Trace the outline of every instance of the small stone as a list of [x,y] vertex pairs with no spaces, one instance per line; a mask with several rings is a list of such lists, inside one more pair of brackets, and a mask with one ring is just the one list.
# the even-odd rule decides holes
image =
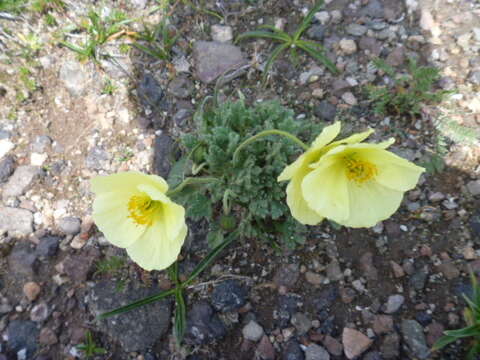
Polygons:
[[261,340],[257,347],[256,352],[259,356],[261,359],[268,360],[275,360],[275,350],[268,336],[264,335]]
[[225,312],[232,311],[236,310],[244,306],[247,300],[248,293],[246,288],[242,286],[240,282],[236,280],[231,279],[222,282],[215,287],[212,294],[212,304],[215,309],[219,311]]
[[363,25],[353,23],[353,24],[348,25],[346,28],[346,32],[351,35],[356,36],[363,36],[367,31],[367,27]]
[[315,106],[313,111],[316,116],[321,119],[325,121],[332,122],[335,118],[337,109],[336,106],[327,101],[324,100],[319,103],[319,105]]
[[239,47],[227,43],[200,41],[196,41],[193,47],[193,55],[195,60],[196,70],[196,74],[199,80],[207,84],[212,82],[227,71],[237,69],[246,64],[246,60]]
[[4,200],[10,197],[14,197],[22,195],[31,185],[34,181],[42,175],[41,167],[35,166],[23,165],[17,167],[17,168],[4,187],[2,195]]
[[39,342],[40,344],[50,346],[55,344],[58,343],[58,339],[53,330],[49,328],[44,328],[40,331],[39,338]]
[[38,256],[45,258],[47,258],[55,256],[58,250],[59,244],[62,239],[63,238],[55,236],[49,235],[48,235],[41,237],[38,244],[36,248],[36,252]]
[[474,180],[476,181],[471,181],[466,184],[466,186],[471,195],[475,196],[480,195],[480,180]]
[[45,321],[48,317],[49,316],[49,312],[48,307],[46,303],[41,303],[36,305],[32,308],[32,309],[30,313],[30,319],[35,322],[41,322]]
[[442,274],[449,280],[456,279],[459,275],[460,277],[460,272],[456,266],[451,262],[446,262],[441,264],[437,267]]
[[218,25],[213,25],[211,28],[211,32],[212,38],[214,41],[223,42],[230,42],[233,38],[233,36],[232,27],[228,26]]
[[81,228],[81,221],[79,218],[75,217],[65,217],[58,220],[57,224],[60,230],[64,233],[68,235],[75,235],[79,233]]
[[291,264],[279,267],[275,274],[273,278],[273,282],[278,286],[285,286],[286,288],[290,288],[294,286],[298,279],[300,274],[299,265],[297,264]]
[[429,200],[433,202],[439,202],[445,199],[445,195],[443,193],[439,192],[435,192],[430,194],[429,195]]
[[262,327],[259,324],[252,320],[247,325],[246,324],[242,330],[243,337],[248,340],[255,342],[259,341],[263,336],[264,335],[264,331]]
[[403,320],[401,323],[401,329],[404,340],[413,356],[414,356],[420,359],[427,359],[430,354],[429,348],[427,347],[425,338],[422,327],[419,323],[414,320]]
[[6,139],[0,139],[0,159],[1,159],[9,152],[15,147],[14,143],[8,140],[8,138]]
[[168,90],[171,94],[178,98],[183,99],[190,97],[194,89],[194,85],[192,81],[185,77],[181,76],[175,78],[170,82]]
[[356,295],[356,293],[353,289],[348,287],[345,287],[340,289],[340,295],[343,303],[349,304],[350,303],[353,301]]
[[386,335],[381,344],[380,349],[381,352],[384,359],[388,360],[389,359],[398,359],[400,344],[400,337],[397,333],[394,333]]
[[144,74],[137,86],[137,94],[142,105],[144,108],[151,107],[155,108],[160,105],[164,95],[162,88],[154,76],[148,73],[144,73]]
[[426,339],[428,347],[432,347],[435,343],[443,334],[444,330],[445,330],[443,325],[437,322],[432,322],[431,324],[427,326],[426,331],[427,329],[427,339]]
[[347,105],[354,106],[358,104],[358,102],[355,96],[350,92],[347,92],[342,95],[342,99]]
[[68,256],[64,259],[63,264],[63,268],[66,275],[76,283],[80,283],[85,282],[92,266],[95,260],[98,255],[98,250],[94,248],[90,249],[90,251]]
[[305,360],[330,360],[330,356],[328,352],[322,347],[316,344],[312,343],[312,344],[308,345],[305,350]]
[[314,14],[314,18],[323,25],[327,24],[329,22],[330,18],[330,14],[326,11],[321,11]]
[[292,316],[291,321],[292,325],[296,328],[298,333],[300,336],[306,334],[311,329],[312,325],[312,323],[310,319],[303,313],[297,312]]
[[37,136],[31,146],[32,151],[38,153],[43,153],[48,150],[52,143],[52,139],[49,136],[45,135],[39,135],[41,136]]
[[13,156],[9,155],[8,155],[0,161],[0,183],[6,182],[10,176],[14,172],[15,166],[15,161]]
[[40,286],[35,282],[27,282],[23,287],[23,292],[24,294],[30,302],[32,302],[36,299],[39,294],[41,290]]
[[163,132],[155,136],[154,151],[154,157],[153,164],[155,174],[159,175],[165,178],[167,178],[171,169],[172,165],[170,160],[172,156],[174,149],[174,143],[173,139],[169,135]]
[[352,285],[354,289],[358,291],[359,293],[363,293],[366,292],[366,289],[361,280],[357,279],[357,280],[352,281]]
[[333,355],[338,357],[342,355],[343,351],[343,345],[337,340],[329,335],[326,335],[322,342],[323,344],[326,348],[329,353]]
[[358,45],[361,50],[367,51],[373,56],[379,56],[382,50],[382,44],[374,38],[370,37],[365,37],[365,36],[360,39],[360,40]]
[[323,275],[309,271],[308,270],[305,274],[305,278],[307,282],[313,285],[318,286],[324,283],[325,279],[325,278]]
[[312,96],[319,99],[323,98],[325,93],[324,94],[324,90],[320,88],[319,88],[312,90]]
[[350,55],[354,54],[357,50],[357,46],[354,40],[350,39],[342,39],[341,41],[340,39],[339,46],[340,48],[345,55]]
[[96,146],[89,151],[89,152],[85,160],[85,164],[87,168],[94,170],[101,170],[107,168],[110,160],[110,156],[102,147]]
[[415,271],[413,275],[411,275],[409,281],[409,285],[418,291],[423,290],[424,287],[428,277],[428,273],[423,269],[418,269],[420,270]]
[[330,280],[331,281],[339,281],[343,279],[343,273],[341,270],[339,263],[336,261],[332,261],[332,262],[328,264],[326,270],[327,276]]
[[332,23],[337,24],[341,22],[342,18],[342,12],[339,10],[335,10],[331,11],[331,17]]
[[31,153],[30,156],[30,164],[33,166],[38,166],[38,167],[42,166],[45,162],[47,160],[48,156],[47,154]]
[[23,276],[32,276],[37,269],[38,262],[37,257],[34,250],[29,246],[31,245],[21,241],[18,241],[14,246],[8,258],[9,271],[16,274]]
[[379,335],[385,334],[393,331],[393,320],[392,316],[386,315],[376,315],[374,319],[373,325],[373,329],[376,334]]
[[77,97],[83,95],[87,87],[88,83],[88,76],[85,71],[85,67],[76,61],[65,61],[61,66],[59,76],[60,80],[62,81],[69,92],[72,96]]
[[313,297],[313,303],[317,312],[320,312],[327,309],[335,302],[338,297],[338,289],[334,286],[327,286],[320,291],[315,293]]
[[480,71],[471,71],[469,75],[468,79],[472,84],[476,85],[480,85]]
[[423,326],[427,326],[432,320],[432,315],[425,311],[421,311],[423,312],[420,312],[415,315],[415,319]]
[[365,277],[369,280],[374,281],[378,280],[378,272],[374,265],[373,264],[373,255],[371,252],[367,252],[360,257],[360,267],[362,270]]
[[387,302],[385,305],[385,309],[384,312],[388,314],[391,314],[397,312],[403,304],[405,300],[404,296],[400,295],[390,295]]
[[342,341],[344,348],[344,353],[348,359],[353,359],[359,356],[367,350],[371,345],[374,342],[366,336],[360,332],[354,329],[348,328],[344,328],[342,335]]
[[324,39],[326,31],[326,26],[321,24],[317,24],[310,26],[310,27],[307,31],[307,36],[312,39],[314,40],[321,41]]
[[386,61],[387,64],[393,67],[398,67],[404,64],[405,60],[405,51],[404,47],[400,46],[398,46],[387,56]]
[[292,339],[293,340],[288,341],[284,351],[283,350],[282,360],[305,360],[304,352],[303,351],[300,345],[296,340]]
[[10,349],[15,352],[21,351],[22,349],[26,349],[26,356],[32,358],[37,349],[37,338],[39,331],[35,323],[31,321],[19,320],[14,320],[9,323],[7,330],[8,341],[7,346]]
[[78,250],[84,247],[86,244],[89,238],[78,235],[74,237],[70,243],[70,246],[74,249]]
[[401,278],[401,277],[405,276],[405,273],[402,267],[397,263],[393,261],[390,261],[391,266],[395,277],[397,278]]
[[27,235],[33,232],[33,215],[31,211],[24,209],[9,207],[0,207],[0,232],[5,231],[21,235]]

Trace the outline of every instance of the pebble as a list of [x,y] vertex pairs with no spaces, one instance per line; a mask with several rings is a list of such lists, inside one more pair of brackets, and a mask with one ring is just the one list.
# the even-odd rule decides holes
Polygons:
[[5,231],[22,235],[27,235],[33,232],[33,215],[31,211],[24,209],[8,207],[0,207],[0,232]]
[[403,304],[405,300],[404,296],[400,295],[390,295],[388,299],[386,305],[385,303],[385,308],[384,312],[388,314],[391,314],[397,312]]
[[14,172],[15,166],[15,160],[13,156],[9,155],[6,155],[0,162],[0,183],[6,182],[10,176]]
[[398,359],[399,354],[400,342],[400,336],[396,333],[392,333],[385,336],[380,346],[380,351],[384,359],[388,360],[391,359]]
[[379,335],[385,334],[393,331],[393,320],[392,316],[386,315],[376,315],[373,322],[373,329],[376,334]]
[[41,237],[38,244],[36,248],[36,254],[41,257],[44,258],[49,258],[55,256],[58,250],[60,242],[62,239],[61,237],[49,235],[48,235]]
[[194,85],[192,81],[189,79],[185,77],[181,76],[175,78],[171,81],[169,85],[168,90],[171,94],[178,98],[183,99],[190,97],[194,89]]
[[359,356],[363,353],[372,345],[373,341],[366,336],[362,333],[354,329],[348,328],[344,328],[342,335],[342,341],[344,348],[344,353],[348,359],[353,359]]
[[325,25],[319,24],[313,24],[307,31],[307,36],[311,39],[319,41],[322,41],[325,37],[325,35],[327,28]]
[[308,316],[303,313],[297,312],[292,316],[291,320],[291,324],[296,328],[298,333],[300,336],[306,334],[310,330],[312,326],[312,322],[308,317]]
[[9,323],[7,330],[8,341],[7,346],[10,349],[16,352],[26,349],[26,357],[33,357],[33,355],[37,349],[37,342],[36,340],[39,333],[37,326],[34,322],[30,321],[20,320],[14,320]]
[[110,160],[110,155],[102,147],[98,146],[94,146],[89,152],[86,157],[85,162],[86,167],[93,170],[102,170],[107,168]]
[[0,159],[1,159],[10,151],[15,147],[14,143],[7,139],[0,139]]
[[39,342],[40,344],[50,346],[55,344],[58,343],[58,339],[53,330],[49,328],[42,328],[39,335]]
[[426,337],[427,344],[430,348],[443,334],[444,330],[445,330],[443,325],[437,322],[432,322],[431,324],[427,326],[426,331],[427,329],[427,339]]
[[73,96],[76,97],[80,96],[84,94],[88,84],[88,75],[85,71],[86,67],[76,61],[65,61],[61,66],[59,74],[59,78],[64,84],[69,93]]
[[428,273],[423,269],[418,269],[411,275],[409,281],[409,285],[418,291],[423,290],[424,287],[428,276]]
[[373,264],[373,254],[370,252],[368,252],[363,254],[360,258],[360,267],[363,272],[363,275],[369,280],[374,281],[378,280],[378,272],[374,265]]
[[30,313],[30,319],[35,322],[41,322],[45,321],[48,317],[49,316],[49,312],[48,307],[46,303],[41,303],[36,305],[32,308],[32,309]]
[[39,135],[41,136],[37,136],[31,145],[31,148],[33,152],[39,153],[43,153],[48,150],[52,143],[52,139],[49,136],[45,135]]
[[229,279],[218,284],[214,289],[212,295],[212,304],[214,308],[218,311],[225,312],[233,311],[238,309],[245,305],[247,300],[248,292],[246,288],[237,280]]
[[303,351],[299,343],[294,339],[288,341],[283,352],[282,356],[282,360],[305,360],[304,352]]
[[330,12],[331,16],[331,19],[333,23],[337,24],[341,22],[343,15],[342,17],[342,12],[339,10],[334,10]]
[[397,263],[393,261],[390,261],[391,266],[394,274],[395,278],[400,278],[406,275],[402,267]]
[[357,24],[353,23],[355,24],[351,24],[346,27],[346,32],[351,35],[356,36],[363,36],[367,31],[367,27],[363,25]]
[[257,347],[256,352],[262,360],[275,360],[275,350],[268,336],[264,335],[261,340]]
[[315,13],[314,18],[323,25],[326,25],[330,20],[330,14],[326,11],[322,11]]
[[480,195],[480,180],[475,180],[467,183],[466,186],[471,195],[476,196]]
[[468,79],[472,84],[476,85],[480,85],[480,71],[471,71],[469,75]]
[[401,329],[404,340],[413,356],[414,356],[420,359],[426,359],[429,357],[430,353],[429,349],[426,344],[426,341],[422,326],[414,320],[405,320],[407,319],[401,321]]
[[212,38],[214,41],[223,42],[230,42],[233,38],[233,34],[232,27],[228,26],[220,25],[213,25],[211,28],[211,32]]
[[286,266],[282,266],[278,268],[273,277],[273,281],[278,287],[283,286],[287,288],[290,288],[294,286],[298,279],[300,274],[300,268],[298,264],[289,264]]
[[459,275],[460,277],[460,272],[456,266],[451,262],[444,262],[437,267],[442,274],[449,280],[456,279]]
[[318,105],[314,107],[313,111],[316,116],[321,119],[325,121],[331,122],[335,120],[337,109],[337,107],[329,102],[325,100],[321,101]]
[[341,270],[339,263],[336,261],[332,261],[327,265],[326,270],[327,276],[330,281],[339,281],[343,279],[343,273]]
[[42,173],[41,168],[37,166],[23,165],[17,167],[17,168],[4,187],[2,195],[4,200],[8,198],[22,195],[30,186]]
[[335,356],[339,357],[342,355],[343,351],[343,345],[337,340],[331,336],[330,335],[326,335],[323,340],[322,342],[323,344],[326,348],[329,353]]
[[341,41],[340,39],[339,46],[340,48],[345,55],[350,55],[354,54],[357,50],[357,46],[354,40],[350,39],[342,39]]
[[358,102],[355,96],[350,92],[347,92],[342,95],[342,100],[347,104],[351,106],[354,106],[358,104]]
[[305,352],[305,360],[330,360],[330,356],[328,352],[322,346],[315,344],[311,344],[306,347]]
[[308,271],[305,274],[305,278],[307,282],[313,285],[318,286],[324,283],[325,279],[326,278],[322,275],[314,272]]
[[243,337],[248,340],[255,342],[259,341],[263,336],[264,335],[264,331],[262,327],[257,323],[255,321],[251,320],[242,330]]
[[38,296],[41,290],[40,286],[35,282],[28,282],[24,284],[23,288],[23,292],[24,294],[30,302],[33,302]]
[[68,235],[75,235],[79,233],[81,228],[81,221],[79,218],[75,217],[63,217],[57,221],[57,225],[60,230],[64,233]]
[[143,107],[158,107],[161,103],[164,96],[164,91],[155,77],[149,73],[144,73],[141,79],[136,88],[138,97]]

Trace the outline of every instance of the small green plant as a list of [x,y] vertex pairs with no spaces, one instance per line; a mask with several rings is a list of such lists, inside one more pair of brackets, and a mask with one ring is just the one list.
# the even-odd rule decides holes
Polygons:
[[104,259],[98,261],[96,265],[96,270],[94,274],[94,275],[107,274],[113,275],[117,273],[125,264],[125,259],[122,258],[117,256],[111,256],[111,257]]
[[0,0],[0,12],[7,12],[16,14],[20,14],[23,10],[24,11],[27,5],[28,0]]
[[36,90],[38,86],[35,80],[32,76],[32,75],[31,71],[26,67],[22,66],[19,68],[20,78],[20,79],[24,84],[27,89],[32,92]]
[[319,1],[308,13],[305,17],[297,30],[291,35],[270,25],[263,25],[258,30],[246,32],[237,37],[236,42],[249,38],[265,38],[281,43],[271,53],[266,63],[263,76],[265,81],[267,75],[274,62],[283,51],[290,49],[292,60],[296,65],[298,62],[297,48],[304,51],[316,60],[322,63],[334,74],[338,73],[338,70],[333,62],[325,55],[323,46],[313,41],[305,40],[300,38],[309,26],[316,12],[318,12],[323,5],[323,1]]
[[80,23],[77,30],[85,31],[88,36],[87,40],[80,45],[78,45],[65,41],[61,41],[60,43],[78,54],[81,61],[85,61],[91,59],[94,61],[98,61],[99,57],[99,48],[108,41],[119,36],[124,35],[122,31],[125,25],[132,22],[134,19],[127,19],[126,15],[122,12],[117,10],[112,11],[109,15],[103,18],[94,10],[90,10],[87,17]]
[[77,349],[83,352],[86,358],[89,359],[96,356],[97,355],[102,355],[106,354],[106,350],[104,348],[97,346],[90,331],[86,331],[86,339],[85,343],[84,343],[77,345]]
[[102,90],[102,94],[110,95],[114,95],[113,94],[117,89],[118,88],[110,78],[107,78],[104,83],[103,89]]
[[445,331],[443,336],[433,345],[432,351],[436,351],[457,340],[465,338],[470,338],[470,349],[467,354],[466,360],[474,360],[480,352],[480,288],[475,274],[471,270],[470,275],[472,286],[472,294],[470,297],[465,294],[463,296],[468,306],[464,310],[464,319],[467,326],[457,330],[451,330]]
[[144,30],[139,34],[138,41],[132,44],[133,46],[151,56],[158,59],[168,61],[171,59],[171,50],[180,36],[170,29],[166,20],[164,18],[158,25],[151,27],[144,23]]
[[243,141],[264,130],[274,129],[308,137],[319,132],[319,125],[295,120],[292,111],[283,107],[276,101],[258,103],[251,107],[246,106],[243,100],[235,102],[229,101],[207,110],[203,109],[196,114],[196,128],[194,132],[183,136],[181,142],[188,156],[180,159],[171,173],[170,182],[177,183],[181,182],[187,162],[192,164],[192,173],[219,180],[193,192],[183,191],[176,201],[188,205],[187,215],[194,219],[209,218],[213,216],[216,220],[212,224],[208,238],[213,247],[222,241],[225,233],[235,228],[239,230],[239,236],[265,240],[274,244],[279,237],[286,246],[293,247],[305,240],[305,227],[292,219],[285,201],[285,186],[277,182],[277,177],[293,157],[298,154],[298,147],[287,139],[272,137],[268,140],[255,142],[244,149],[233,162],[233,153]]
[[369,99],[373,104],[373,109],[375,113],[385,115],[405,116],[406,115],[415,118],[421,113],[421,106],[424,104],[435,104],[441,102],[446,94],[451,93],[448,91],[432,91],[433,84],[440,78],[439,70],[433,67],[419,66],[414,59],[409,58],[407,66],[408,73],[403,75],[398,75],[395,69],[389,65],[382,59],[375,59],[374,64],[380,70],[384,71],[387,75],[393,79],[393,86],[375,86],[371,85],[366,88]]

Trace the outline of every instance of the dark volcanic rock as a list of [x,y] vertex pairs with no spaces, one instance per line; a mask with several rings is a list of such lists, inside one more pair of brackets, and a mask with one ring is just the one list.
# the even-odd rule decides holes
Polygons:
[[236,280],[231,279],[222,282],[218,285],[217,285],[213,291],[212,298],[212,304],[214,308],[218,311],[224,312],[236,310],[242,307],[246,303],[248,294],[247,290],[240,282]]
[[150,74],[146,73],[142,79],[139,83],[137,87],[137,94],[140,100],[141,104],[145,107],[149,106],[154,108],[160,105],[161,100],[164,96],[164,93],[160,85],[156,79]]
[[61,237],[49,235],[46,235],[40,239],[40,241],[36,248],[36,252],[38,256],[45,258],[51,257],[55,256],[58,250],[59,244],[62,239]]
[[18,241],[12,250],[8,259],[9,269],[10,272],[16,274],[26,276],[32,276],[36,270],[38,265],[37,255],[34,250],[29,243]]
[[305,358],[304,353],[300,346],[300,344],[295,339],[288,341],[287,345],[286,345],[282,356],[282,360],[304,360]]
[[154,152],[154,170],[157,175],[167,178],[172,166],[171,161],[173,157],[173,153],[174,143],[173,139],[166,133],[163,132],[155,137]]
[[27,354],[27,358],[30,358],[35,352],[37,348],[37,338],[39,334],[39,330],[34,322],[30,321],[18,320],[12,320],[7,328],[8,340],[8,348],[16,352],[26,348]]
[[[121,344],[122,348],[127,352],[138,351],[144,351],[150,347],[160,338],[165,334],[168,329],[170,324],[171,304],[169,300],[162,300],[143,306],[119,316],[111,317],[100,321],[99,327],[113,339]],[[160,292],[160,288],[154,287],[148,288],[142,287],[137,284],[131,284],[119,293],[116,283],[112,281],[104,281],[99,283],[95,284],[88,299],[89,308],[93,316],[97,316],[102,313],[130,303],[156,293]]]
[[188,313],[187,326],[185,337],[186,341],[193,344],[206,344],[223,337],[226,335],[226,328],[224,324],[208,303],[204,302],[200,302],[193,305]]
[[15,161],[13,156],[9,155],[8,154],[5,158],[0,161],[0,183],[7,181],[10,176],[14,171],[15,165]]

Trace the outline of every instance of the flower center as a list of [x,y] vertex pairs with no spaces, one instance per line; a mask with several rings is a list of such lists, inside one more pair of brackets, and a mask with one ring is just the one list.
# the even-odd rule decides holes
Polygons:
[[375,177],[378,173],[377,167],[373,164],[367,161],[355,159],[352,155],[344,158],[346,165],[346,175],[348,179],[357,182],[359,185]]
[[128,203],[129,218],[130,218],[138,225],[143,225],[150,226],[154,221],[155,215],[158,214],[161,209],[162,203],[159,201],[152,200],[148,195],[143,194],[141,195],[135,195],[131,197]]

